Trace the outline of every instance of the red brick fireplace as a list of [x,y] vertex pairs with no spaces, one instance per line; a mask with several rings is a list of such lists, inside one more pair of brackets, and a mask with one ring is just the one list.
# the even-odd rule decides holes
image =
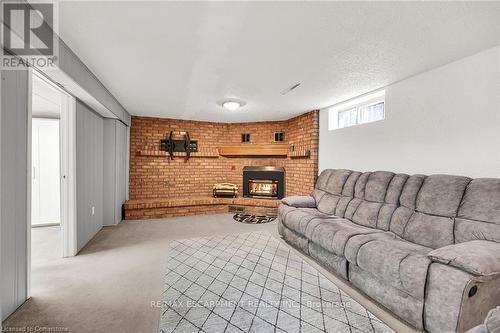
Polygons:
[[[228,206],[235,206],[274,209],[280,202],[276,199],[255,199],[259,196],[243,197],[243,167],[271,167],[285,169],[284,195],[297,195],[311,192],[314,186],[317,170],[317,160],[319,124],[317,111],[313,111],[285,121],[258,122],[252,123],[219,123],[143,117],[132,117],[130,147],[130,199],[124,206],[126,219],[137,219],[198,214],[228,211]],[[168,153],[160,150],[160,141],[168,136],[171,130],[175,133],[188,132],[190,138],[198,142],[198,151],[191,154],[188,161],[182,153],[176,153],[173,160],[169,159]],[[212,198],[212,188],[214,183],[233,183],[239,186],[239,198]],[[243,136],[249,134],[250,142],[242,143]],[[268,185],[257,185],[261,190],[269,188]],[[275,142],[276,138],[284,141]]]

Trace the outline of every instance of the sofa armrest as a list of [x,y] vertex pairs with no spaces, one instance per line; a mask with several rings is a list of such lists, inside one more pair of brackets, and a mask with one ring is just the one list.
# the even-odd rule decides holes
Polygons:
[[289,206],[300,208],[316,208],[316,204],[315,199],[311,196],[290,196],[282,199],[282,203],[283,203]]
[[500,276],[500,243],[482,240],[467,241],[469,242],[460,243],[439,248],[428,253],[428,256],[432,261],[456,267],[466,272],[483,277],[495,278]]

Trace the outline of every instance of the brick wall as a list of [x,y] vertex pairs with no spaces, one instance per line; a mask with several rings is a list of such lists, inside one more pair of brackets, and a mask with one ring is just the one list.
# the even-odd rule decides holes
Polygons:
[[[242,123],[232,124],[143,117],[132,117],[130,150],[130,199],[157,198],[163,197],[202,196],[211,195],[213,184],[219,182],[229,182],[237,184],[242,192],[242,170],[244,166],[283,166],[286,171],[286,195],[294,195],[310,193],[313,189],[318,169],[317,157],[318,149],[319,121],[317,110],[285,121]],[[211,150],[217,146],[230,145],[241,145],[241,133],[251,133],[251,144],[274,144],[274,132],[285,131],[285,144],[294,146],[296,150],[305,149],[311,150],[311,156],[307,158],[260,158],[196,157],[186,161],[181,157],[171,160],[164,156],[142,156],[138,151],[158,151],[160,140],[166,138],[170,132],[188,131],[192,140],[198,140],[198,146],[200,151]]]

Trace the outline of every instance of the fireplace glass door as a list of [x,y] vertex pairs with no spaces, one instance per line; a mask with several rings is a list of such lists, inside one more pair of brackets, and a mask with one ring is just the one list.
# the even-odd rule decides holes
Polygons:
[[278,181],[276,180],[249,180],[249,191],[250,195],[254,196],[269,197],[277,197],[278,193]]

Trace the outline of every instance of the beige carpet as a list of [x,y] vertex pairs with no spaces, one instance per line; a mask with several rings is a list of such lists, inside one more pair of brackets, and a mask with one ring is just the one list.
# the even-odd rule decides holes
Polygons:
[[60,258],[62,255],[62,235],[60,226],[45,226],[39,227],[32,228],[31,237],[31,262],[33,267],[46,265],[48,260],[49,261]]
[[[266,231],[277,236],[276,222],[256,225],[235,222],[230,214],[221,214],[192,217],[186,217],[144,221],[126,221],[115,227],[104,228],[77,257],[63,259],[55,257],[33,264],[32,275],[31,299],[3,323],[4,327],[32,327],[67,328],[72,332],[141,333],[158,332],[161,308],[150,304],[161,304],[163,287],[163,282],[170,240],[245,232]],[[388,324],[397,332],[411,332],[413,331],[337,279],[313,262],[312,265],[375,315]],[[44,250],[53,253],[49,248]]]

